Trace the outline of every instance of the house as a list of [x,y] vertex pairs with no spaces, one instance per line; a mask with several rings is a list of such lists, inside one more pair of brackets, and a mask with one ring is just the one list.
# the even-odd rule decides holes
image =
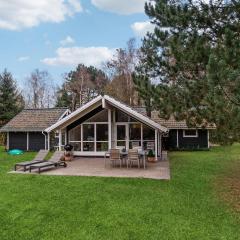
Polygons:
[[66,108],[54,108],[50,109],[25,109],[14,117],[14,118],[1,128],[0,131],[7,133],[7,148],[10,149],[16,149],[14,148],[30,151],[37,151],[40,149],[44,149],[47,147],[46,142],[46,135],[44,135],[44,130],[48,127],[60,120],[68,114],[69,114],[69,110]]
[[25,150],[39,150],[40,148],[53,149],[62,149],[65,144],[70,143],[74,148],[74,154],[78,156],[103,156],[108,149],[117,147],[128,149],[134,147],[140,147],[144,149],[154,149],[156,158],[161,157],[162,149],[172,149],[197,148],[205,149],[209,148],[209,130],[214,128],[212,125],[204,129],[189,129],[184,121],[178,122],[173,119],[166,120],[159,118],[157,113],[153,112],[151,118],[147,117],[144,108],[132,108],[124,104],[109,96],[105,95],[99,96],[82,106],[72,113],[68,110],[55,108],[49,109],[24,110],[3,127],[0,131],[7,132],[8,137],[7,146],[9,149],[18,148]]

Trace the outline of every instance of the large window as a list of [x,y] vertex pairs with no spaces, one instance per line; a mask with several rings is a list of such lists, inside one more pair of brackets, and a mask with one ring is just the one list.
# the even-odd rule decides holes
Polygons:
[[96,124],[96,150],[99,151],[107,151],[108,149],[108,124]]
[[83,151],[94,151],[95,149],[95,128],[94,130],[95,125],[93,124],[83,124]]
[[97,142],[98,141],[108,141],[108,125],[106,124],[96,124]]
[[78,126],[74,128],[69,131],[69,143],[73,146],[73,150],[76,151],[81,151],[81,125],[78,125]]
[[143,149],[146,150],[155,150],[155,131],[152,129],[145,125],[143,125]]
[[83,141],[94,141],[94,124],[83,124]]
[[81,141],[81,125],[78,126],[74,128],[69,131],[69,141],[72,142]]
[[133,123],[129,124],[129,148],[141,147],[141,124],[139,123]]
[[73,146],[73,150],[76,151],[81,151],[81,142],[71,142],[69,143]]
[[74,146],[74,151],[107,151],[108,149],[108,124],[102,123],[82,123],[84,124],[78,126],[74,128],[69,131],[69,143]]
[[106,109],[103,110],[92,117],[85,122],[108,122],[108,113]]
[[126,133],[127,124],[119,124],[116,126],[117,140],[117,147],[123,147],[127,148],[126,147],[127,140]]
[[143,139],[146,140],[154,140],[155,138],[155,134],[154,130],[145,125],[143,125]]
[[121,111],[117,110],[116,113],[116,122],[128,122],[129,120],[129,119],[128,115],[124,113]]

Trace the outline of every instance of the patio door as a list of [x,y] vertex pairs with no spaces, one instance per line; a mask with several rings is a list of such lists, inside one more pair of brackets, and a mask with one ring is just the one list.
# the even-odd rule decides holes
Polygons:
[[129,143],[128,134],[128,124],[122,123],[117,123],[116,126],[116,138],[117,142],[116,146],[119,147],[126,147],[124,148],[128,149],[128,141]]

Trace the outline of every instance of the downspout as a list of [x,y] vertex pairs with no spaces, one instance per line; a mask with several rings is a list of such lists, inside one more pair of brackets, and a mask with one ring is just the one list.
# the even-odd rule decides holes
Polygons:
[[44,135],[45,139],[45,150],[47,150],[47,136],[44,132],[43,130],[42,133]]

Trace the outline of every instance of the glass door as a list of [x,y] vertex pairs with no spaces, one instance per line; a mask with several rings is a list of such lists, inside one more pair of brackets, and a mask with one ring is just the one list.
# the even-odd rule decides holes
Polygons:
[[116,126],[117,143],[117,147],[121,147],[126,148],[128,144],[127,145],[128,141],[128,134],[127,129],[128,131],[127,124],[119,124],[119,122]]

